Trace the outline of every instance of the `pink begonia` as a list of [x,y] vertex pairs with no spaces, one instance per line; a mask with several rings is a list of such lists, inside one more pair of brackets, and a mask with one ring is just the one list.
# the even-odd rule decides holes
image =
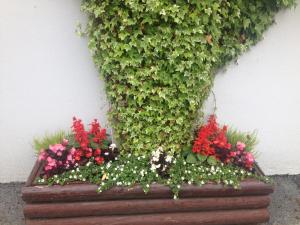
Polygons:
[[41,151],[38,158],[39,161],[46,160],[47,156],[47,154],[45,150],[44,149],[42,150]]
[[57,151],[64,151],[65,150],[65,146],[64,146],[61,144],[56,144],[54,145],[50,145],[49,148],[52,152],[57,153]]
[[49,156],[47,158],[47,165],[50,166],[55,167],[56,165],[56,160],[52,158]]
[[236,145],[236,148],[241,151],[243,151],[246,146],[245,143],[238,141]]
[[69,142],[69,140],[65,139],[63,139],[62,144],[63,146],[67,146]]

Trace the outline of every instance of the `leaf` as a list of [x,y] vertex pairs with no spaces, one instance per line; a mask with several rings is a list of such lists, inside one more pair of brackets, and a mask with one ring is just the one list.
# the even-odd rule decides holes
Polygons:
[[197,160],[194,154],[195,153],[190,153],[187,157],[186,162],[192,164],[198,163],[197,162]]
[[182,153],[183,151],[182,155],[183,153],[183,157],[187,157],[192,151],[192,150],[191,146],[186,146],[184,147],[183,147]]
[[207,158],[207,156],[199,154],[197,154],[197,158],[199,162],[204,162]]
[[211,156],[209,156],[207,160],[208,164],[212,166],[216,165],[217,163],[217,159],[216,161],[215,157]]

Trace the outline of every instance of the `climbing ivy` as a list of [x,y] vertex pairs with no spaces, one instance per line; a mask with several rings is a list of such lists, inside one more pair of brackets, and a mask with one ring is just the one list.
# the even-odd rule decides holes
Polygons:
[[132,152],[137,154],[150,152],[161,145],[166,151],[175,152],[181,151],[192,139],[193,125],[203,104],[210,92],[215,74],[218,69],[234,59],[262,38],[263,33],[274,21],[274,15],[279,9],[293,5],[295,0],[239,0],[233,1],[223,0],[82,0],[82,10],[90,15],[87,30],[89,45],[94,61],[106,83],[107,95],[111,104],[110,118],[123,152]]

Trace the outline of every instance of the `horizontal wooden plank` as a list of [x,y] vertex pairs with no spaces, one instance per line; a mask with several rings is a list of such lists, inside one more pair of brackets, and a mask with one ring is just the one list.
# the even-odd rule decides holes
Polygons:
[[[145,194],[140,185],[137,185],[130,188],[124,187],[114,187],[109,190],[105,191],[100,194],[96,192],[98,186],[90,184],[69,184],[64,186],[57,185],[51,186],[41,186],[23,187],[22,192],[22,197],[24,201],[28,203],[49,202],[60,202],[83,201],[111,200],[132,199],[148,199],[169,198],[173,198],[173,195],[169,187],[158,184],[152,184],[149,192]],[[183,185],[179,195],[182,198],[207,197],[233,196],[262,195],[266,195],[273,192],[273,186],[256,180],[247,180],[241,182],[241,188],[237,190],[231,187],[225,187],[221,184],[207,184],[202,186],[190,185]]]
[[69,218],[43,219],[27,220],[27,225],[52,225],[56,224],[63,225],[128,225],[195,225],[233,225],[252,224],[260,223],[268,221],[269,217],[269,212],[265,209],[255,209],[253,210],[231,210],[223,211],[201,212],[179,213],[151,214],[144,215],[120,216],[87,217]]
[[210,198],[193,198],[173,200],[173,199],[124,200],[123,200],[92,202],[59,203],[28,204],[24,206],[24,214],[26,218],[54,218],[73,217],[96,216],[110,215],[141,214],[157,213],[180,212],[189,212],[232,209],[248,209],[267,208],[270,202],[270,196],[247,196],[245,197],[226,197],[216,198],[217,197]]

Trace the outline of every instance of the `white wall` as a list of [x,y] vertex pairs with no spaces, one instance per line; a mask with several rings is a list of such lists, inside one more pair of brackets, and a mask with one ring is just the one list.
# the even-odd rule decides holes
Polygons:
[[[233,64],[228,67],[226,72],[218,74],[215,81],[214,91],[216,95],[217,103],[217,114],[220,122],[226,123],[242,130],[258,130],[259,144],[256,149],[260,152],[258,162],[267,174],[300,174],[300,0],[298,0],[298,8],[280,12],[276,18],[277,23],[266,32],[264,40],[260,42],[248,52],[239,58],[238,65]],[[211,113],[212,96],[209,101],[207,111]]]
[[94,118],[99,118],[105,125],[107,106],[105,102],[105,94],[103,82],[100,81],[87,47],[87,40],[78,37],[75,32],[77,21],[86,21],[84,14],[80,12],[80,0],[0,0],[0,182],[19,181],[25,180],[30,171],[35,159],[31,144],[33,137],[42,135],[46,132],[52,132],[61,128],[66,129],[70,128],[73,115],[78,116],[88,123]]
[[[87,41],[75,35],[75,26],[77,21],[86,21],[86,17],[80,11],[80,0],[0,0],[0,182],[19,181],[24,181],[29,173],[35,159],[31,143],[33,137],[43,135],[45,131],[52,132],[58,129],[69,129],[73,114],[88,122],[93,118],[99,118],[103,125],[107,122],[106,113],[108,108],[105,95],[103,82],[99,80],[87,47]],[[214,90],[216,94],[218,107],[217,113],[221,122],[225,122],[244,130],[258,129],[260,141],[258,149],[261,153],[259,160],[260,164],[268,174],[291,173],[300,173],[300,116],[300,82],[300,6],[296,10],[281,12],[277,17],[278,23],[267,32],[263,41],[239,59],[239,65],[231,65],[226,72],[218,75]],[[208,113],[212,104],[210,99],[207,108]]]

